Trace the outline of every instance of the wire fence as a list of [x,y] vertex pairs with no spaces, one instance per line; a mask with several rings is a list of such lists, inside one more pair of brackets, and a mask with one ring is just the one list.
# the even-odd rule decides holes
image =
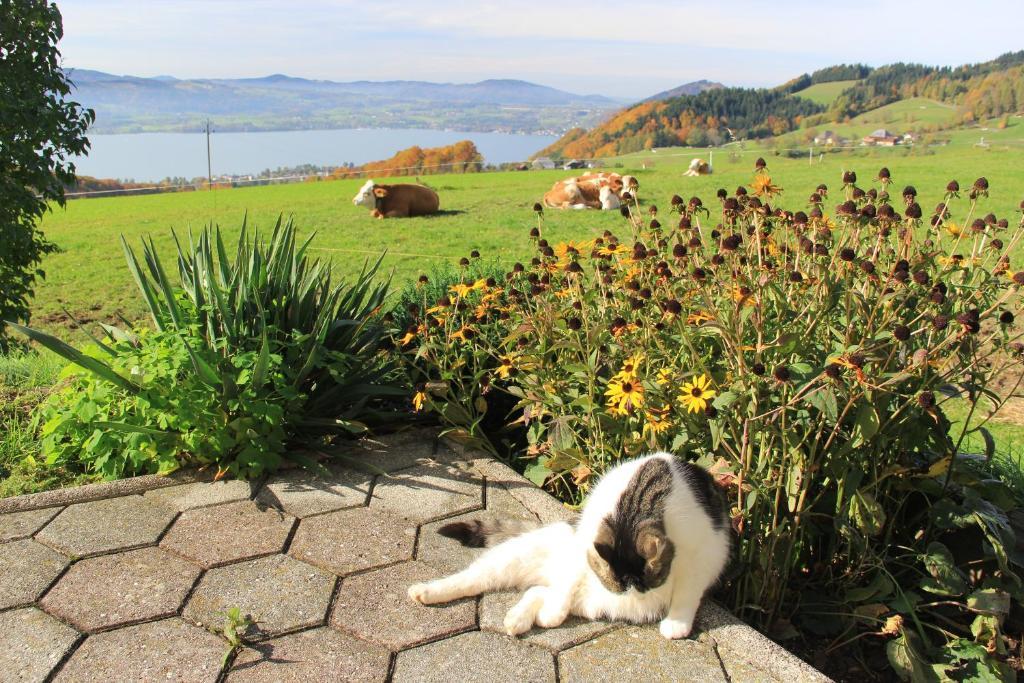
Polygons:
[[[476,162],[461,161],[426,165],[383,168],[368,170],[340,167],[337,171],[338,175],[299,174],[269,177],[245,178],[220,178],[196,183],[151,185],[152,186],[71,192],[64,194],[68,198],[128,194],[147,194],[236,187],[250,185],[265,185],[304,182],[312,178],[320,180],[357,179],[376,175],[385,177],[391,174],[405,174],[449,168],[465,167]],[[780,153],[799,154],[813,160],[816,156],[837,151],[864,150],[889,150],[912,149],[919,146],[928,147],[965,146],[978,147],[1024,145],[1024,139],[991,141],[986,142],[983,137],[979,143],[951,142],[941,144],[935,143],[920,145],[911,142],[894,145],[811,145],[799,147],[747,149],[733,145],[748,143],[756,145],[757,141],[744,141],[740,143],[729,143],[720,147],[692,148],[679,152],[660,153],[655,149],[624,154],[619,157],[632,161],[634,157],[649,155],[651,161],[668,158],[712,156],[716,153],[730,155],[760,155]],[[536,169],[536,160],[503,162],[502,167],[481,167],[478,172],[497,172],[524,166]],[[582,158],[574,157],[571,161],[583,164],[608,164],[609,158]]]

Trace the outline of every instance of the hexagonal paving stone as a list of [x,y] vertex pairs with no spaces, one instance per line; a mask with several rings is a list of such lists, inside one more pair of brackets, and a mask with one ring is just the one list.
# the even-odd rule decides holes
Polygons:
[[210,627],[221,627],[227,609],[236,607],[253,618],[258,624],[247,636],[251,639],[265,638],[298,628],[320,624],[325,618],[336,578],[312,566],[283,555],[273,556],[210,570],[203,578],[186,605],[183,616],[188,620]]
[[415,525],[386,513],[365,508],[358,508],[302,520],[291,544],[289,554],[296,558],[343,576],[357,571],[384,566],[411,559],[416,536]]
[[375,438],[364,438],[342,448],[339,453],[342,463],[351,468],[375,474],[394,471],[431,462],[435,451],[436,429],[414,429]]
[[54,680],[60,682],[103,681],[174,681],[184,683],[198,683],[217,680],[220,674],[221,660],[228,646],[226,642],[208,631],[188,624],[176,618],[128,627],[91,636],[78,648],[61,670]]
[[61,508],[45,508],[45,509],[25,511],[0,515],[0,543],[30,537],[60,512]]
[[172,616],[177,612],[201,572],[195,565],[157,548],[142,549],[87,559],[75,564],[47,594],[40,603],[45,610],[69,622],[84,631],[93,631],[154,618]]
[[488,484],[487,491],[487,509],[440,520],[421,526],[417,551],[417,558],[438,568],[442,574],[450,574],[464,569],[482,553],[482,549],[463,546],[459,541],[441,535],[437,532],[441,527],[451,523],[476,520],[493,521],[510,519],[539,524],[537,518],[505,490]]
[[202,566],[208,568],[243,559],[248,559],[281,552],[296,519],[276,509],[258,505],[250,500],[188,510],[181,515],[161,541],[160,546],[194,560]]
[[[561,625],[554,628],[543,628],[535,626],[532,630],[520,637],[522,641],[557,652],[592,639],[599,635],[620,627],[621,624],[602,621],[593,621],[571,616]],[[488,593],[482,597],[480,611],[480,629],[505,634],[504,619],[506,612],[517,603],[522,596],[522,592]]]
[[143,495],[146,499],[180,511],[206,506],[250,499],[255,492],[255,486],[253,482],[237,480],[223,480],[216,482],[199,482],[166,487],[148,491]]
[[561,681],[577,682],[636,680],[672,682],[682,680],[695,683],[725,683],[726,679],[720,661],[710,645],[690,640],[667,641],[658,631],[656,624],[642,626],[631,626],[619,629],[563,652],[557,656]]
[[238,655],[226,680],[241,683],[308,683],[316,681],[356,681],[369,683],[386,680],[389,664],[389,653],[383,649],[328,628],[320,628],[269,640],[244,649]]
[[121,497],[72,505],[64,510],[37,535],[37,539],[57,549],[76,557],[84,557],[109,551],[133,548],[155,543],[176,514],[172,509],[144,500],[142,496],[125,496]]
[[78,639],[79,633],[36,608],[25,608],[0,613],[0,671],[5,680],[32,682],[43,681]]
[[330,474],[326,476],[304,469],[294,469],[274,475],[265,483],[257,496],[257,501],[282,509],[292,515],[301,518],[322,513],[366,505],[373,475],[332,464],[328,469]]
[[30,539],[0,544],[0,609],[26,605],[35,601],[57,577],[69,563],[69,559],[57,552]]
[[553,656],[547,651],[521,643],[512,638],[484,632],[471,632],[399,653],[392,680],[396,683],[417,682],[451,683],[455,681],[486,681],[490,683],[512,683],[545,681],[554,682],[556,678]]
[[409,562],[345,579],[339,592],[331,618],[331,625],[348,631],[362,639],[381,643],[393,650],[399,650],[417,644],[472,629],[476,624],[476,606],[474,598],[467,598],[443,605],[423,606],[408,599],[407,590],[411,584],[437,578],[437,570],[420,562]]
[[483,480],[472,473],[462,471],[450,465],[432,463],[411,468],[391,477],[381,477],[374,489],[370,507],[374,509],[384,509],[419,523],[423,523],[483,508]]

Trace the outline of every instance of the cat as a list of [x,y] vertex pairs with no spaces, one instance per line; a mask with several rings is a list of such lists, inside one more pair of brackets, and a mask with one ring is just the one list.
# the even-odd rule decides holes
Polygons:
[[709,474],[699,467],[679,460],[667,453],[656,453],[617,465],[601,477],[586,501],[576,525],[558,523],[528,530],[514,523],[458,522],[443,526],[438,532],[472,547],[489,547],[469,567],[450,576],[408,587],[409,598],[423,604],[436,604],[507,588],[526,589],[520,600],[506,614],[503,625],[508,635],[521,635],[536,625],[546,628],[558,626],[571,614],[591,620],[603,619],[643,623],[660,619],[659,631],[668,640],[688,637],[703,594],[718,580],[730,557],[731,533],[723,498]]

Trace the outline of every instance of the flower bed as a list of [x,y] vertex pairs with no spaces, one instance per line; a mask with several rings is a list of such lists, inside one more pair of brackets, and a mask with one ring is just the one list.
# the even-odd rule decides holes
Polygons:
[[[1007,511],[1015,505],[1013,492],[984,474],[995,445],[981,426],[988,453],[961,454],[967,429],[951,433],[944,402],[967,401],[972,419],[998,408],[1003,399],[985,388],[991,378],[1021,365],[1020,335],[1011,309],[1024,276],[1011,270],[1009,256],[1023,235],[1018,221],[975,215],[978,198],[989,193],[984,177],[962,193],[954,181],[928,221],[912,186],[894,192],[887,168],[864,191],[850,171],[836,192],[821,184],[802,211],[787,211],[772,205],[780,193],[760,159],[752,183],[709,203],[675,196],[667,213],[631,201],[621,239],[608,231],[593,240],[554,245],[543,239],[543,212],[537,208],[536,257],[499,277],[462,277],[438,293],[438,283],[422,277],[419,301],[405,300],[408,323],[397,340],[415,387],[415,409],[435,411],[462,438],[496,449],[500,438],[519,438],[514,453],[529,478],[572,503],[579,503],[596,476],[621,458],[664,449],[707,466],[729,492],[738,551],[721,596],[744,618],[781,638],[798,632],[828,637],[834,645],[884,643],[890,664],[901,677],[1012,677],[1015,621],[1022,590]],[[514,431],[497,434],[494,414]]]

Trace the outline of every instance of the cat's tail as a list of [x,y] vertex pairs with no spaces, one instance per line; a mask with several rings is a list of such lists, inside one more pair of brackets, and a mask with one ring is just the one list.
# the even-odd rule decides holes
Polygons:
[[457,540],[464,546],[476,548],[492,547],[513,537],[521,535],[539,527],[540,523],[511,519],[488,520],[474,519],[468,521],[451,523],[443,526],[437,531],[440,535]]

